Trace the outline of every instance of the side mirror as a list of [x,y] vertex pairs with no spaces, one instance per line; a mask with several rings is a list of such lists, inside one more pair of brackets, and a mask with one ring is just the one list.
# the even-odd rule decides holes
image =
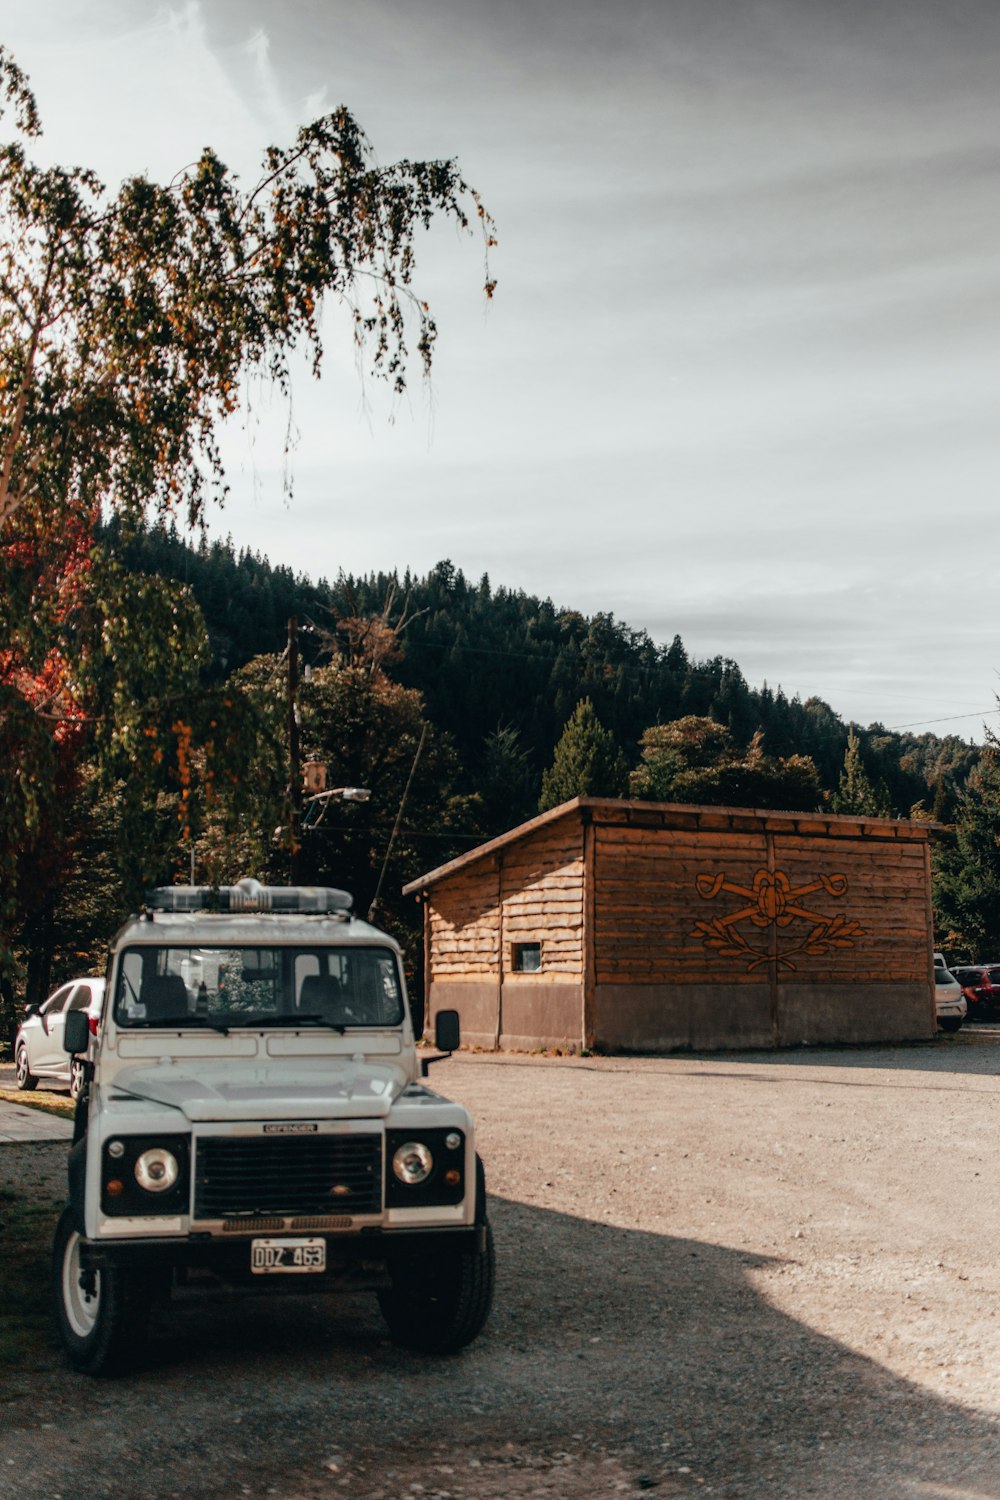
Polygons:
[[27,1019],[39,1012],[39,1005],[36,1003],[25,1004],[23,1008],[23,1018]]
[[435,1019],[435,1045],[440,1051],[450,1053],[456,1051],[460,1044],[460,1018],[457,1010],[447,1009],[438,1012]]
[[84,1053],[88,1050],[91,1032],[89,1022],[89,1014],[84,1010],[69,1011],[65,1018],[63,1037],[63,1044],[67,1053],[72,1054]]

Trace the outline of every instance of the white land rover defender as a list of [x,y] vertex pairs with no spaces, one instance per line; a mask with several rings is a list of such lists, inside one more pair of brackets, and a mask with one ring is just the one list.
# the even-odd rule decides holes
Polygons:
[[[89,1374],[110,1373],[130,1363],[141,1349],[152,1299],[178,1283],[223,1282],[258,1290],[374,1289],[393,1339],[414,1349],[447,1354],[477,1336],[490,1312],[495,1264],[482,1173],[469,1112],[423,1085],[430,1059],[418,1060],[399,948],[392,938],[351,916],[351,896],[333,889],[264,887],[247,879],[230,888],[168,887],[153,892],[143,913],[127,922],[113,942],[99,1036],[92,1044],[86,1012],[67,1015],[66,1051],[89,1056],[69,1165],[69,1200],[55,1235],[53,1274],[57,1319],[69,1359]],[[445,1053],[458,1045],[458,1014],[439,1015],[435,1041]]]

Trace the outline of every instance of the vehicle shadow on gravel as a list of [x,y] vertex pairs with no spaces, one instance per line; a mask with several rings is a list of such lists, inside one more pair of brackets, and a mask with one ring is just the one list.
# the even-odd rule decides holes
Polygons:
[[[694,1493],[787,1500],[846,1498],[1000,1500],[1000,1429],[987,1415],[940,1398],[775,1309],[754,1284],[754,1272],[775,1262],[715,1245],[617,1227],[493,1198],[499,1272],[493,1317],[482,1338],[461,1355],[445,1360],[412,1355],[388,1343],[374,1299],[251,1298],[175,1303],[157,1319],[145,1369],[127,1381],[94,1382],[58,1371],[62,1426],[85,1423],[89,1492],[157,1497],[249,1494],[325,1495],[336,1474],[357,1497],[406,1494],[412,1481],[441,1497],[549,1494],[539,1477],[554,1464],[551,1493],[562,1496],[609,1494],[624,1473],[627,1492]],[[30,1426],[15,1433],[21,1500],[62,1491],[83,1474],[64,1445],[38,1469],[37,1434]],[[157,1424],[156,1443],[119,1447],[115,1433],[144,1430],[153,1408],[170,1414]],[[122,1486],[122,1452],[134,1490]]]

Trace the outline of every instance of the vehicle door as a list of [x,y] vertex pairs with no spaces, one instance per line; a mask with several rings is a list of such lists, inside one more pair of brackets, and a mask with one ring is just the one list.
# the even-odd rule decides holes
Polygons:
[[65,1022],[65,1008],[72,994],[79,987],[77,983],[71,983],[59,989],[43,1003],[38,1012],[38,1027],[32,1027],[28,1046],[30,1071],[35,1072],[68,1071],[68,1060],[62,1048],[62,1041]]

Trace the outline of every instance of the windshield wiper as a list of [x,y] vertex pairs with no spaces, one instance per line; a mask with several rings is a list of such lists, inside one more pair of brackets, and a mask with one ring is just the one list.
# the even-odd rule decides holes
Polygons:
[[231,1024],[240,1026],[283,1027],[318,1026],[330,1029],[342,1035],[346,1033],[346,1025],[332,1021],[318,1013],[300,1014],[261,1015],[239,1018],[231,1017]]
[[171,1017],[158,1017],[154,1020],[142,1023],[147,1029],[152,1027],[163,1028],[209,1027],[225,1036],[229,1034],[229,1026],[221,1021],[214,1020],[206,1016],[185,1014]]

